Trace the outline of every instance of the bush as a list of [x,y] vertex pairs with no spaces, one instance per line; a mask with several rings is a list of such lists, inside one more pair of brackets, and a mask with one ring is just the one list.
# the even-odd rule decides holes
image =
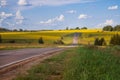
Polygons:
[[41,44],[44,44],[43,38],[41,36],[38,41],[40,45]]
[[10,40],[9,43],[15,43],[15,40]]
[[61,40],[56,40],[58,41],[54,41],[54,44],[63,44],[65,43]]
[[120,35],[118,34],[116,34],[112,36],[110,42],[110,44],[115,45],[120,45]]
[[94,45],[101,46],[105,46],[106,44],[106,42],[104,38],[98,39],[100,38],[96,38],[94,42]]

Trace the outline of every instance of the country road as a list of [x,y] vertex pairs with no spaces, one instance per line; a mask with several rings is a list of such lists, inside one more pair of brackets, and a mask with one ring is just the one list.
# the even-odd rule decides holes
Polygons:
[[50,53],[63,50],[63,48],[29,48],[31,49],[26,49],[12,50],[0,51],[0,69],[6,66],[11,65],[20,61],[23,60],[36,56],[37,56]]
[[79,34],[78,33],[74,33],[73,40],[73,45],[77,45],[78,44],[78,40]]

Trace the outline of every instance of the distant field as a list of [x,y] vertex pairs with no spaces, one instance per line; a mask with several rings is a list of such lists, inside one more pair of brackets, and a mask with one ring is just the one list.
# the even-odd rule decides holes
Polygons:
[[54,41],[59,40],[62,38],[64,38],[61,40],[63,40],[65,44],[72,44],[73,36],[73,34],[77,32],[78,34],[79,32],[79,44],[89,44],[87,43],[93,44],[93,43],[95,39],[95,38],[99,37],[98,38],[104,37],[107,43],[109,43],[110,39],[112,35],[118,33],[120,34],[120,32],[104,32],[100,30],[56,30],[52,31],[47,31],[31,32],[1,32],[0,35],[2,36],[3,42],[7,42],[7,40],[16,40],[16,43],[38,43],[38,39],[41,37],[42,37],[46,45],[47,44],[53,44]]

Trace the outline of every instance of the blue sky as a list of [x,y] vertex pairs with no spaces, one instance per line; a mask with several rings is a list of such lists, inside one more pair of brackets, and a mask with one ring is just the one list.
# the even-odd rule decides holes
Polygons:
[[21,28],[23,29],[27,29],[31,30],[31,29],[35,30],[44,29],[64,29],[67,27],[71,28],[78,27],[83,27],[85,26],[89,28],[101,28],[106,25],[110,25],[114,26],[118,24],[120,24],[120,0],[0,0],[0,27],[2,27],[12,29],[17,29]]

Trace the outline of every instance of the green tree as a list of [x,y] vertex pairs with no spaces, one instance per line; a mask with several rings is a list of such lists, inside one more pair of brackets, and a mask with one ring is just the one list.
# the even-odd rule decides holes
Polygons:
[[113,31],[113,27],[110,25],[106,25],[108,26],[103,27],[103,31]]
[[120,25],[116,25],[113,30],[116,31],[120,31]]
[[78,30],[81,28],[77,27],[74,29]]
[[69,30],[69,27],[66,27],[66,30]]
[[40,45],[41,44],[44,44],[43,38],[41,36],[38,41]]
[[87,27],[83,27],[80,29],[87,29]]
[[19,29],[20,32],[24,31],[22,30],[24,29]]

